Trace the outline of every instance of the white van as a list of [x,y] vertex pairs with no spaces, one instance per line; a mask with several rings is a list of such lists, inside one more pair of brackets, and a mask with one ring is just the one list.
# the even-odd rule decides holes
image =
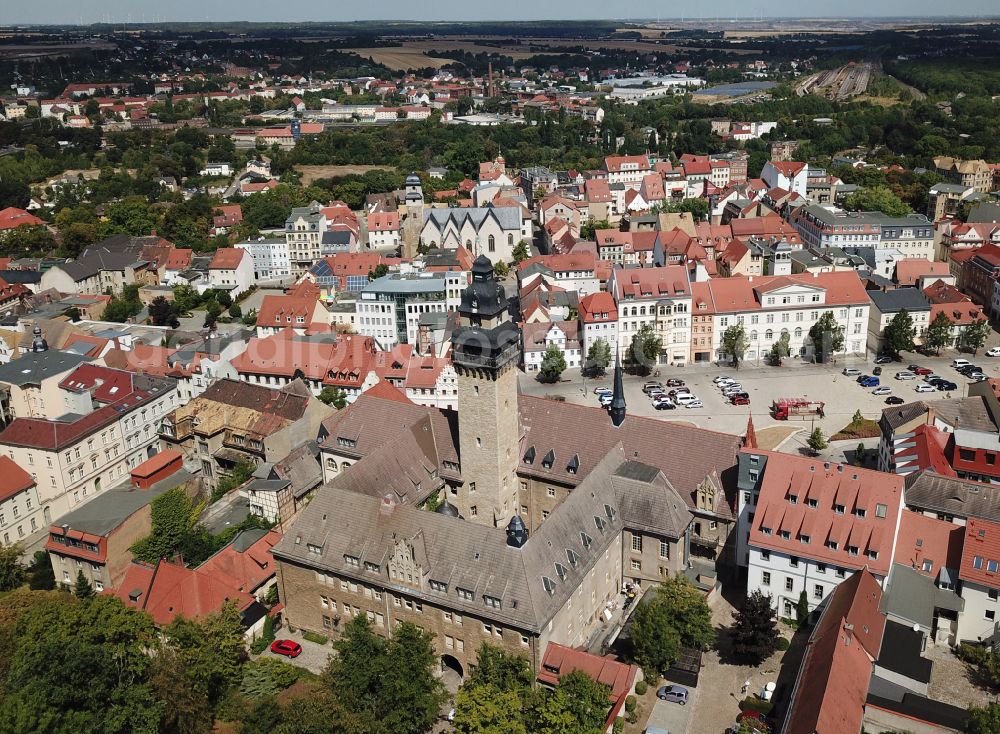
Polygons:
[[698,401],[698,398],[694,395],[690,393],[679,393],[674,399],[677,404],[683,406],[689,403],[693,402]]
[[951,366],[957,369],[972,364],[969,360],[961,358],[956,358],[958,359],[954,359]]

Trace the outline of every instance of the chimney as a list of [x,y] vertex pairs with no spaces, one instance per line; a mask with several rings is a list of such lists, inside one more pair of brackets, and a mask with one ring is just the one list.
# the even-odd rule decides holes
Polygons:
[[386,494],[381,501],[379,509],[379,514],[383,516],[391,516],[396,505],[397,504],[395,500],[390,494]]

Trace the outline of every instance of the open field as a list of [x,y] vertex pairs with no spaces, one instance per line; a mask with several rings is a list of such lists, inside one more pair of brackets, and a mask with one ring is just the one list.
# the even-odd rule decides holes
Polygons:
[[300,173],[302,177],[301,182],[303,186],[307,186],[319,179],[340,177],[350,175],[362,175],[373,170],[394,170],[390,167],[378,165],[298,165],[293,168]]
[[361,48],[345,49],[345,51],[353,52],[366,59],[371,58],[374,62],[395,70],[405,70],[413,68],[423,68],[427,67],[440,68],[454,61],[453,60],[424,55],[422,51],[415,49],[403,47],[389,47],[385,48]]

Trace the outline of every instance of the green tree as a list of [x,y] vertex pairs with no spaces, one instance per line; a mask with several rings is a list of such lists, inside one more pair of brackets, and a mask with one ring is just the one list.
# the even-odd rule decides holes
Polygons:
[[983,707],[972,707],[968,709],[969,716],[966,722],[965,730],[967,734],[995,734],[1000,731],[1000,703],[990,703]]
[[512,258],[515,263],[519,264],[530,257],[530,251],[529,242],[523,238],[514,248],[512,251]]
[[506,277],[510,273],[510,269],[506,262],[502,260],[497,260],[493,267],[494,273],[497,278],[502,278]]
[[346,625],[343,636],[334,643],[338,655],[332,656],[324,674],[324,679],[336,697],[350,714],[356,716],[364,730],[371,733],[389,731],[401,734],[418,734],[429,728],[437,718],[438,712],[446,697],[442,683],[434,675],[438,662],[432,646],[432,636],[406,621],[397,627],[391,640],[385,640],[371,630],[371,624],[364,614],[355,617]]
[[772,597],[756,589],[744,599],[740,609],[734,613],[734,624],[731,631],[733,650],[736,655],[754,665],[758,665],[775,651],[779,635],[776,622],[776,615],[772,605]]
[[337,387],[329,386],[325,386],[320,392],[318,399],[327,405],[330,405],[339,410],[347,406],[347,396],[345,392]]
[[148,235],[159,225],[160,217],[156,210],[152,208],[149,200],[143,196],[129,196],[122,200],[109,205],[106,209],[106,221],[100,226],[100,236],[104,237],[120,233],[136,236]]
[[656,333],[651,325],[647,323],[642,325],[638,331],[633,335],[628,351],[627,360],[635,370],[643,374],[648,374],[656,363],[662,350],[662,340]]
[[24,549],[17,543],[9,546],[0,546],[0,592],[5,592],[17,588],[23,583],[25,576],[25,570],[20,559]]
[[209,614],[200,622],[177,616],[164,630],[164,637],[170,650],[176,654],[176,661],[184,672],[190,688],[205,696],[212,705],[231,687],[242,679],[242,665],[246,657],[241,616],[232,602],[226,602],[220,611]]
[[192,525],[193,504],[182,488],[178,487],[167,491],[154,499],[151,504],[151,531],[148,536],[136,542],[130,549],[137,560],[149,563],[155,563],[161,559],[171,557]]
[[597,338],[588,349],[585,368],[586,374],[593,376],[600,376],[606,374],[607,369],[610,364],[612,355],[610,346],[606,340],[602,338]]
[[525,720],[524,701],[524,692],[520,690],[505,690],[499,686],[488,683],[474,686],[465,685],[459,690],[455,700],[455,716],[454,723],[455,731],[461,734],[530,734]]
[[809,330],[809,336],[812,343],[816,360],[822,363],[829,361],[830,357],[844,349],[845,340],[842,328],[838,324],[835,316],[832,311],[825,311]]
[[174,305],[163,296],[158,296],[150,302],[148,309],[150,317],[153,325],[162,326],[172,325],[177,319],[177,314]]
[[554,383],[558,381],[562,373],[567,367],[566,359],[561,349],[556,344],[550,344],[545,351],[539,371],[538,378],[539,382]]
[[84,600],[93,598],[96,593],[94,589],[83,573],[82,569],[78,571],[73,589],[73,594],[79,599]]
[[777,366],[781,365],[783,359],[787,358],[790,354],[790,334],[786,331],[782,331],[777,341],[772,346],[769,352],[769,358],[772,363]]
[[901,217],[911,213],[910,207],[905,203],[889,188],[885,186],[876,186],[863,188],[847,196],[844,201],[845,208],[854,211],[865,211],[880,212],[893,217]]
[[383,277],[389,273],[389,269],[388,265],[384,263],[380,263],[367,275],[370,282],[382,277]]
[[746,335],[745,330],[742,324],[734,324],[726,329],[723,333],[720,346],[723,353],[728,356],[733,367],[738,369],[740,364],[749,345],[749,341]]
[[632,615],[631,638],[633,656],[635,660],[643,669],[647,681],[656,681],[669,667],[679,654],[681,645],[680,633],[672,624],[670,616],[662,604],[651,601],[640,603]]
[[865,461],[867,454],[867,450],[863,442],[859,442],[855,450],[855,454],[858,466],[864,466]]
[[796,607],[797,624],[800,629],[807,624],[809,616],[809,609],[808,596],[806,590],[802,588]]
[[821,428],[815,427],[807,439],[807,446],[812,450],[814,454],[817,454],[828,446],[827,441]]
[[182,315],[187,314],[199,306],[202,300],[194,288],[188,285],[180,285],[173,288],[174,299],[173,301],[177,312]]
[[609,699],[611,691],[609,687],[596,681],[582,671],[578,670],[561,676],[556,693],[556,698],[560,700],[566,712],[570,714],[576,726],[575,731],[584,732],[600,732],[609,710]]
[[223,310],[223,306],[218,301],[213,299],[207,302],[206,307],[206,314],[203,325],[206,328],[211,329],[215,327],[217,321]]
[[912,351],[914,347],[914,339],[916,335],[916,330],[911,316],[906,309],[901,309],[886,326],[883,331],[884,344],[889,353],[897,356],[903,351]]
[[47,552],[41,550],[34,552],[32,563],[28,570],[28,578],[29,588],[35,590],[50,590],[55,589],[56,585],[54,572],[50,558]]
[[697,589],[683,574],[678,573],[668,579],[657,588],[657,597],[667,609],[673,626],[679,631],[682,645],[704,649],[711,645],[715,639],[715,632],[711,619],[711,611],[702,592]]
[[966,327],[961,331],[960,340],[961,348],[967,351],[972,351],[974,355],[984,346],[992,330],[988,322],[984,319],[979,319],[973,324]]
[[147,681],[151,663],[159,646],[157,632],[150,617],[127,608],[114,596],[97,596],[85,604],[72,597],[62,596],[39,604],[19,619],[16,632],[18,642],[5,681],[5,695],[0,706],[0,732],[48,732],[59,734],[87,731],[111,734],[158,734],[165,708]]
[[530,663],[526,657],[512,654],[500,647],[484,642],[480,647],[477,656],[478,664],[469,676],[467,684],[471,686],[494,685],[505,691],[525,689],[531,687],[534,679]]
[[928,327],[925,339],[925,343],[928,349],[934,350],[935,354],[939,354],[941,349],[950,345],[951,341],[951,334],[952,322],[943,311],[938,313]]
[[583,240],[595,240],[597,230],[611,229],[610,221],[606,220],[588,220],[581,225],[580,232],[580,238]]

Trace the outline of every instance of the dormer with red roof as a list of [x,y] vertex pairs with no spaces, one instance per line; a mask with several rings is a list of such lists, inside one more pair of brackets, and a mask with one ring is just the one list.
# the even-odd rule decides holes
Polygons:
[[965,602],[965,608],[959,617],[958,640],[984,640],[994,635],[998,613],[1000,589],[1000,524],[983,518],[969,517],[964,532],[964,543],[958,576],[960,580],[960,593]]
[[808,169],[805,163],[789,161],[769,161],[764,166],[761,173],[761,179],[767,184],[768,188],[780,188],[790,192],[798,194],[803,197],[807,197],[807,185]]

